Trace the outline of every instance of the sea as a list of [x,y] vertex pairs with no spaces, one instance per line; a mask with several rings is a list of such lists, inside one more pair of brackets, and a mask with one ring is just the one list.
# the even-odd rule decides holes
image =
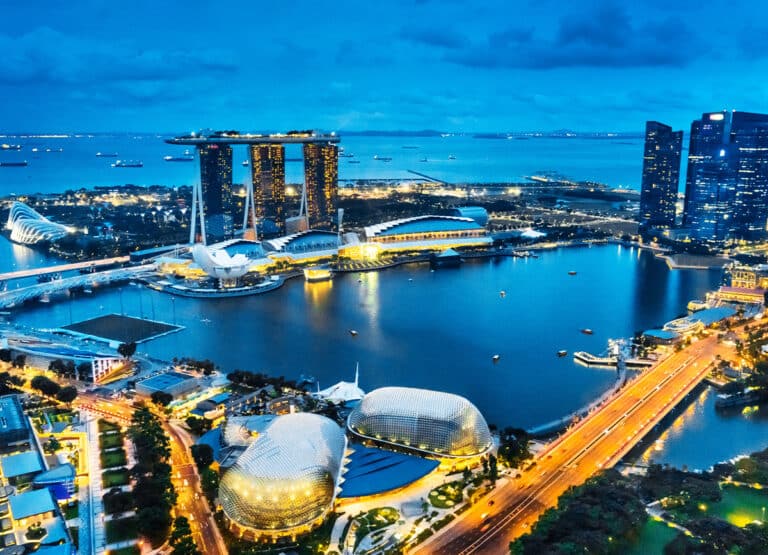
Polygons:
[[[504,139],[482,139],[467,135],[422,137],[342,136],[340,144],[348,157],[339,157],[339,176],[342,186],[349,181],[387,179],[422,179],[412,171],[452,184],[477,183],[518,183],[530,176],[554,172],[561,176],[576,180],[599,182],[614,188],[638,189],[641,177],[643,142],[640,138],[531,137]],[[181,156],[186,148],[163,142],[172,134],[84,134],[45,138],[14,135],[0,135],[0,143],[22,145],[22,150],[0,150],[0,161],[28,161],[26,167],[0,167],[0,197],[11,194],[54,193],[72,189],[129,184],[178,186],[192,184],[199,180],[198,162],[165,162],[164,155]],[[286,180],[290,183],[303,183],[303,170],[301,146],[289,144],[286,148]],[[245,146],[233,146],[233,182],[244,183],[249,174],[249,168],[241,165],[248,157]],[[143,162],[142,168],[111,167],[117,159]],[[99,153],[118,154],[117,158],[95,156]],[[392,161],[376,160],[376,156]]]

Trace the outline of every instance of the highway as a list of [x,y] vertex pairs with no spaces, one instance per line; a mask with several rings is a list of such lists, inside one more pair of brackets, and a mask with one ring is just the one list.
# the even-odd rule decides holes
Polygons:
[[77,270],[110,265],[126,263],[130,260],[129,256],[118,257],[110,258],[74,263],[37,268],[5,273],[0,274],[0,282],[54,273],[60,273]]
[[551,443],[537,456],[535,465],[522,472],[521,477],[499,486],[489,495],[461,515],[448,526],[409,551],[415,553],[467,554],[474,553],[508,553],[511,541],[527,532],[545,510],[556,505],[559,498],[569,487],[581,484],[601,469],[613,466],[707,376],[711,362],[718,353],[726,359],[733,349],[717,342],[715,337],[711,336],[669,356],[628,384],[601,407],[580,421]]
[[[193,537],[198,548],[206,555],[226,555],[227,551],[220,533],[213,519],[207,500],[203,494],[197,470],[188,447],[193,442],[187,433],[170,423],[161,420],[170,440],[172,477],[177,496],[177,503],[174,511],[176,516],[185,516],[189,519]],[[77,407],[88,410],[109,419],[117,420],[124,425],[129,425],[135,408],[128,401],[108,400],[89,394],[81,394],[74,403]]]

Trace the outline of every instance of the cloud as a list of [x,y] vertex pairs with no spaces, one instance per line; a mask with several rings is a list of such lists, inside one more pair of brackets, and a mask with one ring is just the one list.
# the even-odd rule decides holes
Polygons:
[[459,50],[446,50],[443,57],[447,61],[461,66],[477,68],[515,68],[541,70],[577,67],[617,68],[646,67],[683,67],[707,50],[679,17],[670,17],[640,24],[636,24],[621,5],[604,2],[594,10],[562,17],[554,33],[547,37],[538,36],[529,28],[511,27],[490,33],[486,39]]
[[4,53],[0,60],[0,84],[74,85],[101,84],[108,82],[120,82],[124,83],[150,81],[173,82],[202,74],[226,74],[235,71],[237,66],[228,53],[222,50],[205,48],[151,49],[146,50],[128,41],[109,42],[77,38],[46,27],[41,27],[17,37],[0,34],[0,51]]
[[399,34],[400,38],[415,44],[417,44],[446,49],[458,49],[468,45],[468,41],[464,35],[448,28],[434,28],[409,26],[402,29]]

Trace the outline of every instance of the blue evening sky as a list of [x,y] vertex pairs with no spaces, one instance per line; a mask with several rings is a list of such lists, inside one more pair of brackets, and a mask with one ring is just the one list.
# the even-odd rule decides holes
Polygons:
[[331,130],[434,129],[457,131],[536,130],[558,129],[639,131],[647,119],[657,119],[685,129],[701,112],[726,108],[768,112],[768,5],[750,0],[647,0],[643,1],[487,0],[480,2],[442,0],[358,1],[209,1],[0,0],[0,131],[179,131],[205,127],[256,130],[319,128]]

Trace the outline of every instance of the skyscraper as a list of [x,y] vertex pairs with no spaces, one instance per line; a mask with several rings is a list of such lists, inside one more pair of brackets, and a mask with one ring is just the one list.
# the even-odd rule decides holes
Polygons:
[[331,227],[335,223],[338,192],[338,147],[330,143],[305,143],[303,147],[305,171],[305,185],[308,223],[311,228]]
[[733,215],[736,221],[737,233],[739,237],[750,239],[760,239],[765,237],[768,224],[768,115],[734,111],[731,132],[731,141],[737,157],[736,167],[738,174],[734,202]]
[[265,233],[283,231],[285,227],[285,214],[284,210],[285,194],[285,150],[283,144],[256,144],[250,146],[251,168],[254,195],[253,202],[255,213]]
[[720,240],[734,237],[756,239],[765,236],[768,219],[768,115],[748,113],[723,111],[703,114],[702,118],[692,123],[689,149],[684,218],[684,225],[691,228],[693,235],[701,239]]
[[673,131],[671,127],[655,121],[648,121],[646,125],[645,143],[640,204],[640,218],[642,226],[665,227],[674,227],[676,210],[675,208],[678,190],[683,131]]
[[201,174],[202,199],[205,218],[206,235],[209,241],[214,241],[232,237],[234,231],[233,218],[232,175],[232,147],[226,144],[212,143],[203,143],[198,146]]

